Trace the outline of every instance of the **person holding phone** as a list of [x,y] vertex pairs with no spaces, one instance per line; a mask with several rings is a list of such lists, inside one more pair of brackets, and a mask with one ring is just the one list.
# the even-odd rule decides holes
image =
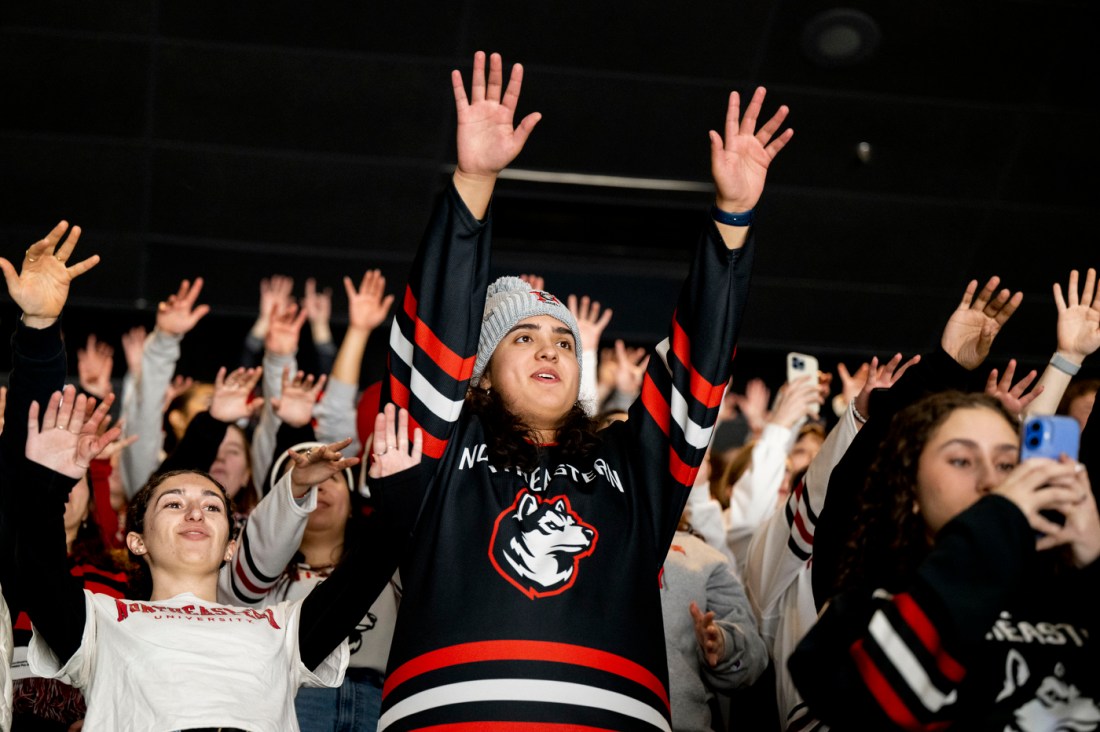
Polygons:
[[[1100,678],[1095,671],[1100,658],[1094,597],[1100,578],[1100,517],[1086,470],[1070,457],[1020,459],[1021,439],[1018,421],[992,396],[941,389],[952,381],[962,385],[987,355],[992,338],[1015,309],[1008,290],[995,295],[996,279],[975,296],[974,282],[944,332],[943,350],[924,359],[871,407],[872,416],[833,474],[815,538],[815,595],[827,579],[836,587],[820,618],[789,659],[789,670],[812,715],[834,729],[940,729],[952,724],[967,730],[1096,729],[1100,722]],[[849,529],[837,569],[817,559],[822,531],[847,512]],[[866,477],[850,503],[840,486],[858,472]],[[1049,509],[1066,516],[1062,527],[1042,514]]]

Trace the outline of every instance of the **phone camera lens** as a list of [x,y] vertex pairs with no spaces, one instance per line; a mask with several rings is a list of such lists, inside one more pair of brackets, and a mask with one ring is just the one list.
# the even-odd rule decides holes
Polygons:
[[1029,423],[1028,430],[1032,432],[1037,432],[1041,429],[1042,425],[1037,421]]
[[1041,440],[1038,436],[1032,436],[1028,438],[1028,445],[1033,448],[1037,448],[1040,444]]

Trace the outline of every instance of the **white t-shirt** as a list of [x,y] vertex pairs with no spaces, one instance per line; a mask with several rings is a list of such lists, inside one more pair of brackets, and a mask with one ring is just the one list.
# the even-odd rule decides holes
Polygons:
[[298,728],[293,701],[299,686],[340,686],[349,657],[346,640],[312,672],[302,664],[297,643],[300,602],[284,603],[261,609],[248,609],[204,601],[189,592],[160,602],[121,600],[85,591],[86,619],[81,646],[63,667],[36,631],[28,652],[32,671],[40,676],[60,679],[84,691],[88,709],[84,732],[157,732],[202,727],[230,726],[257,732],[296,732]]

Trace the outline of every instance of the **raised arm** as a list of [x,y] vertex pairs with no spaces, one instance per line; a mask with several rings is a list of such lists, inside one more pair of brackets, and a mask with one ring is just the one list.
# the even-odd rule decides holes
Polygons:
[[113,400],[111,394],[85,419],[89,409],[96,400],[78,396],[74,387],[66,386],[63,392],[54,392],[45,410],[39,427],[40,404],[33,402],[28,410],[26,452],[27,462],[22,476],[30,481],[20,495],[20,515],[16,563],[23,585],[35,588],[25,596],[27,611],[36,629],[63,664],[80,647],[85,623],[85,606],[82,582],[69,574],[63,520],[64,504],[72,487],[88,470],[92,460],[122,432],[118,426],[97,435]]
[[729,377],[734,347],[747,300],[752,258],[749,234],[753,211],[761,195],[768,166],[792,135],[790,130],[774,136],[788,112],[784,106],[756,132],[756,120],[764,100],[764,89],[758,89],[741,120],[738,94],[730,94],[724,138],[711,130],[711,166],[716,190],[715,207],[700,240],[689,276],[678,298],[667,339],[658,345],[643,382],[640,397],[632,406],[627,426],[637,446],[637,471],[654,510],[655,569],[661,563],[706,450]]
[[17,515],[15,503],[20,484],[16,475],[25,459],[27,412],[32,402],[45,403],[52,392],[62,387],[66,373],[66,360],[59,319],[73,280],[96,265],[100,259],[97,255],[69,265],[82,231],[62,221],[45,237],[27,249],[19,272],[7,259],[0,258],[0,266],[10,295],[23,314],[11,340],[12,366],[5,405],[4,429],[0,437],[0,584],[12,612],[17,614],[21,607],[14,570],[14,558]]
[[192,282],[183,279],[177,291],[158,304],[155,329],[146,339],[143,351],[141,371],[134,383],[133,399],[123,406],[126,435],[138,435],[138,441],[119,458],[129,498],[137,493],[159,464],[159,454],[163,441],[163,413],[164,399],[180,356],[180,345],[183,339],[210,310],[208,305],[197,303],[203,287],[203,280],[200,276]]
[[1057,322],[1057,350],[1040,378],[1036,391],[1042,387],[1043,392],[1026,408],[1027,416],[1054,414],[1062,397],[1072,378],[1078,371],[1086,358],[1100,348],[1100,289],[1096,286],[1097,274],[1095,269],[1088,268],[1083,289],[1079,291],[1078,270],[1070,271],[1065,297],[1058,282],[1053,285],[1054,298],[1058,313]]
[[534,112],[512,126],[522,81],[522,67],[517,64],[504,91],[501,56],[492,54],[487,78],[484,52],[475,54],[471,93],[468,97],[460,72],[452,72],[458,122],[458,163],[451,187],[442,195],[430,220],[389,335],[389,376],[381,398],[409,411],[411,428],[423,429],[425,471],[431,471],[444,452],[460,413],[475,362],[489,276],[490,225],[488,219],[489,204],[497,176],[519,153],[540,116]]

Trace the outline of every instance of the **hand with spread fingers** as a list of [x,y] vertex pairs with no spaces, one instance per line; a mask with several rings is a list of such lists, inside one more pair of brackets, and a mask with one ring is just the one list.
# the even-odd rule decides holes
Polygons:
[[567,298],[567,307],[576,320],[582,343],[577,346],[583,350],[597,350],[600,338],[611,319],[614,311],[610,308],[603,308],[601,313],[601,304],[585,295],[578,299],[576,295],[570,294]]
[[901,353],[897,353],[885,364],[880,365],[877,357],[873,357],[867,369],[867,377],[860,391],[855,398],[855,407],[860,416],[866,419],[870,414],[870,395],[876,389],[890,389],[910,367],[920,362],[921,356],[915,355],[903,364],[901,362],[903,357]]
[[715,613],[711,611],[703,613],[694,601],[690,603],[689,609],[693,619],[696,638],[700,648],[708,665],[713,668],[725,657],[725,638],[722,630],[715,622]]
[[985,360],[997,335],[1022,302],[1023,292],[1013,293],[1006,288],[996,291],[1001,279],[993,275],[979,292],[978,281],[974,279],[969,283],[959,304],[951,316],[942,334],[941,346],[954,360],[968,370],[974,370]]
[[[73,226],[70,231],[68,222],[61,221],[46,237],[32,245],[26,251],[19,273],[8,259],[0,257],[0,268],[3,272],[9,293],[24,314],[23,321],[26,326],[36,329],[43,329],[53,324],[59,316],[65,304],[72,280],[96,266],[100,260],[99,255],[93,255],[74,264],[68,264],[81,234],[80,226]],[[59,243],[64,235],[64,242]]]
[[318,378],[299,370],[292,379],[289,367],[284,367],[281,377],[281,396],[271,398],[271,403],[279,420],[293,427],[303,427],[312,420],[313,410],[326,383],[328,376],[322,375]]
[[370,451],[371,459],[368,475],[372,478],[383,478],[403,471],[420,463],[422,458],[423,444],[423,434],[420,428],[415,428],[411,445],[410,446],[408,427],[408,412],[404,409],[397,410],[391,402],[376,417],[374,431],[367,446]]
[[290,302],[281,306],[276,304],[269,315],[269,323],[268,330],[265,340],[265,349],[272,354],[283,355],[294,355],[298,350],[300,338],[300,331],[306,320],[308,315],[305,309],[300,309],[296,303]]
[[28,414],[28,433],[25,456],[31,461],[74,479],[79,479],[85,475],[91,463],[108,445],[119,437],[122,428],[118,425],[101,433],[99,429],[115,399],[112,393],[95,408],[95,400],[82,394],[77,397],[75,387],[68,385],[62,391],[54,392],[42,416],[40,430],[39,425],[40,405],[32,401]]
[[249,399],[262,375],[262,367],[248,368],[240,367],[229,373],[225,367],[221,367],[216,376],[214,384],[214,391],[209,410],[210,416],[221,422],[230,423],[253,416],[262,406],[263,398]]
[[1028,407],[1045,389],[1041,384],[1027,393],[1027,389],[1038,376],[1038,372],[1033,370],[1013,385],[1017,363],[1015,359],[1011,359],[1004,371],[1003,376],[999,376],[998,368],[992,369],[985,385],[985,393],[997,398],[1007,410],[1019,419],[1024,413]]
[[1079,291],[1079,278],[1078,271],[1074,270],[1070,272],[1065,298],[1059,284],[1055,283],[1053,287],[1054,298],[1058,310],[1057,333],[1058,354],[1075,365],[1081,366],[1085,358],[1100,348],[1100,290],[1097,286],[1097,274],[1095,269],[1088,268],[1083,289]]
[[306,450],[300,453],[289,449],[288,454],[294,465],[291,474],[291,480],[296,495],[300,491],[318,485],[333,475],[358,464],[360,460],[356,457],[345,458],[340,451],[349,446],[352,441],[351,437],[341,441]]
[[503,64],[500,54],[494,53],[490,56],[486,76],[486,54],[480,51],[475,54],[469,96],[464,85],[461,71],[452,70],[452,81],[457,117],[457,145],[458,159],[453,181],[461,197],[476,218],[484,219],[498,174],[512,162],[523,148],[531,132],[542,117],[537,112],[526,115],[517,126],[513,124],[523,80],[523,66],[514,64],[506,89],[503,80]]
[[724,136],[713,130],[709,132],[711,147],[711,169],[716,191],[715,206],[726,213],[746,213],[755,208],[762,194],[768,169],[773,160],[795,134],[790,127],[777,135],[789,112],[789,108],[783,105],[757,131],[756,127],[767,91],[762,87],[757,87],[743,115],[740,108],[740,96],[736,91],[730,94],[725,123]]
[[207,305],[196,305],[197,299],[203,288],[204,282],[202,277],[197,277],[193,283],[186,279],[182,281],[177,292],[169,296],[166,300],[159,303],[156,318],[156,328],[167,335],[182,336],[190,332],[205,315],[209,313],[211,307]]
[[384,322],[394,301],[394,295],[385,295],[386,279],[378,269],[372,269],[364,273],[358,288],[355,287],[351,278],[345,276],[343,281],[348,300],[349,318],[349,329],[370,333]]
[[113,358],[114,350],[109,344],[97,340],[95,334],[90,334],[87,339],[86,347],[77,351],[77,362],[78,376],[81,387],[84,391],[101,399],[113,391],[111,379],[113,368]]

